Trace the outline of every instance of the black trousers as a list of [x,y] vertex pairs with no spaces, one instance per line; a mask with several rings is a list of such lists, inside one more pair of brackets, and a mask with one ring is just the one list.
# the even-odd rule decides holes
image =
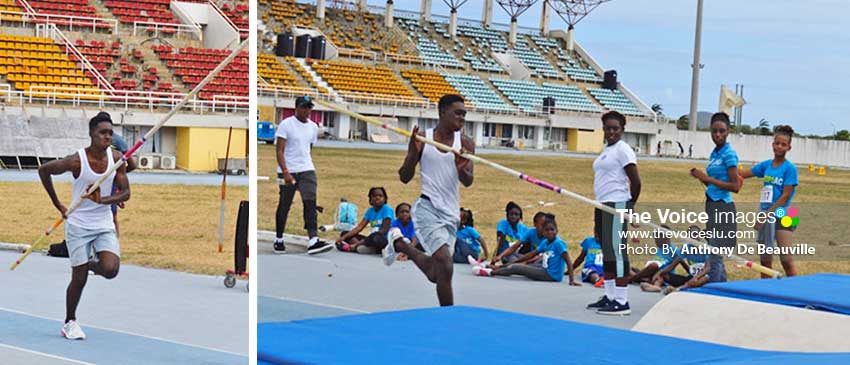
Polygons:
[[281,180],[278,205],[276,213],[276,237],[280,238],[285,230],[288,216],[296,191],[300,192],[303,205],[304,228],[307,232],[310,238],[317,236],[317,218],[316,203],[317,179],[315,171],[304,171],[306,172],[294,173],[292,175],[296,181],[295,184],[285,184],[282,180],[282,174],[278,174]]

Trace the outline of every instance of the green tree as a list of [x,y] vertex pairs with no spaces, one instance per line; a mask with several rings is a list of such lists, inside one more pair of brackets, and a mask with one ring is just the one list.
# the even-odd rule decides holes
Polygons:
[[835,139],[838,140],[846,141],[850,141],[850,131],[846,130],[839,130],[835,135]]
[[759,122],[757,129],[758,134],[763,135],[772,135],[769,123],[766,119],[762,118]]
[[686,130],[688,129],[689,121],[688,115],[683,115],[676,121],[677,129],[682,130]]
[[659,115],[659,116],[663,114],[663,108],[661,104],[656,103],[651,106],[651,110],[657,115]]

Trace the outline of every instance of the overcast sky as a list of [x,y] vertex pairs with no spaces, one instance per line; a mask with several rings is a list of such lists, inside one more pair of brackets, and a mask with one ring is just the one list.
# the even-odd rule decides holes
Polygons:
[[[736,83],[745,84],[744,97],[748,102],[743,111],[744,122],[754,126],[763,117],[772,124],[790,124],[801,134],[833,134],[833,123],[837,129],[850,129],[850,70],[850,33],[844,27],[845,10],[850,9],[850,2],[837,0],[790,1],[786,0],[707,0],[704,4],[702,62],[705,66],[701,73],[699,107],[700,111],[717,111],[720,85],[725,84],[733,90]],[[674,118],[688,113],[697,0],[615,0],[603,4],[576,26],[576,38],[604,68],[617,70],[619,79],[649,105],[660,103],[666,114]],[[469,0],[459,11],[459,17],[481,19],[484,0]],[[541,0],[519,18],[520,26],[539,27]],[[419,0],[394,0],[396,8],[419,11]],[[449,11],[443,0],[433,0],[432,14],[448,15]],[[509,16],[494,3],[494,22],[509,23]],[[553,13],[551,29],[566,29],[566,24]],[[370,0],[368,4],[384,6],[385,0]]]

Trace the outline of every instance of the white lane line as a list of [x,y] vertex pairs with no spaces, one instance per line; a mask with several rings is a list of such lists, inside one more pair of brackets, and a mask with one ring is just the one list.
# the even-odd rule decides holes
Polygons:
[[299,303],[313,305],[332,308],[345,310],[353,312],[363,313],[367,314],[371,312],[349,307],[323,303],[306,300],[287,297],[283,297],[264,295],[259,296],[275,299],[289,301],[297,302]]
[[[174,340],[167,339],[159,337],[146,335],[132,332],[86,324],[83,327],[93,328],[108,331],[134,336],[185,346],[216,352],[239,356],[248,356],[248,353],[238,353],[225,350],[208,347],[200,345],[186,343]],[[54,321],[62,323],[62,319],[48,317],[20,311],[0,307],[0,311],[4,311],[37,318]]]
[[46,357],[65,361],[83,365],[95,365],[97,364],[76,360],[72,359],[50,354],[45,353],[32,350],[28,349],[0,343],[0,347],[6,348],[14,350],[19,351]]

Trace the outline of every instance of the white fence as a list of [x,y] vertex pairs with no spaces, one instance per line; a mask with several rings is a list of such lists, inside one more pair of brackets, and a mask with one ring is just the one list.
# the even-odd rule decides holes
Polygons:
[[[810,164],[850,168],[850,142],[845,141],[814,139],[799,137],[794,137],[792,141],[792,150],[788,152],[787,157],[799,167]],[[774,136],[748,135],[736,135],[729,135],[727,140],[736,151],[741,161],[752,162],[758,162],[773,158],[772,144]],[[657,138],[663,142],[669,140],[675,145],[677,141],[682,144],[686,157],[690,146],[693,145],[693,158],[709,158],[714,146],[709,132],[678,130],[674,133],[658,135]],[[654,154],[657,144],[651,147]]]

